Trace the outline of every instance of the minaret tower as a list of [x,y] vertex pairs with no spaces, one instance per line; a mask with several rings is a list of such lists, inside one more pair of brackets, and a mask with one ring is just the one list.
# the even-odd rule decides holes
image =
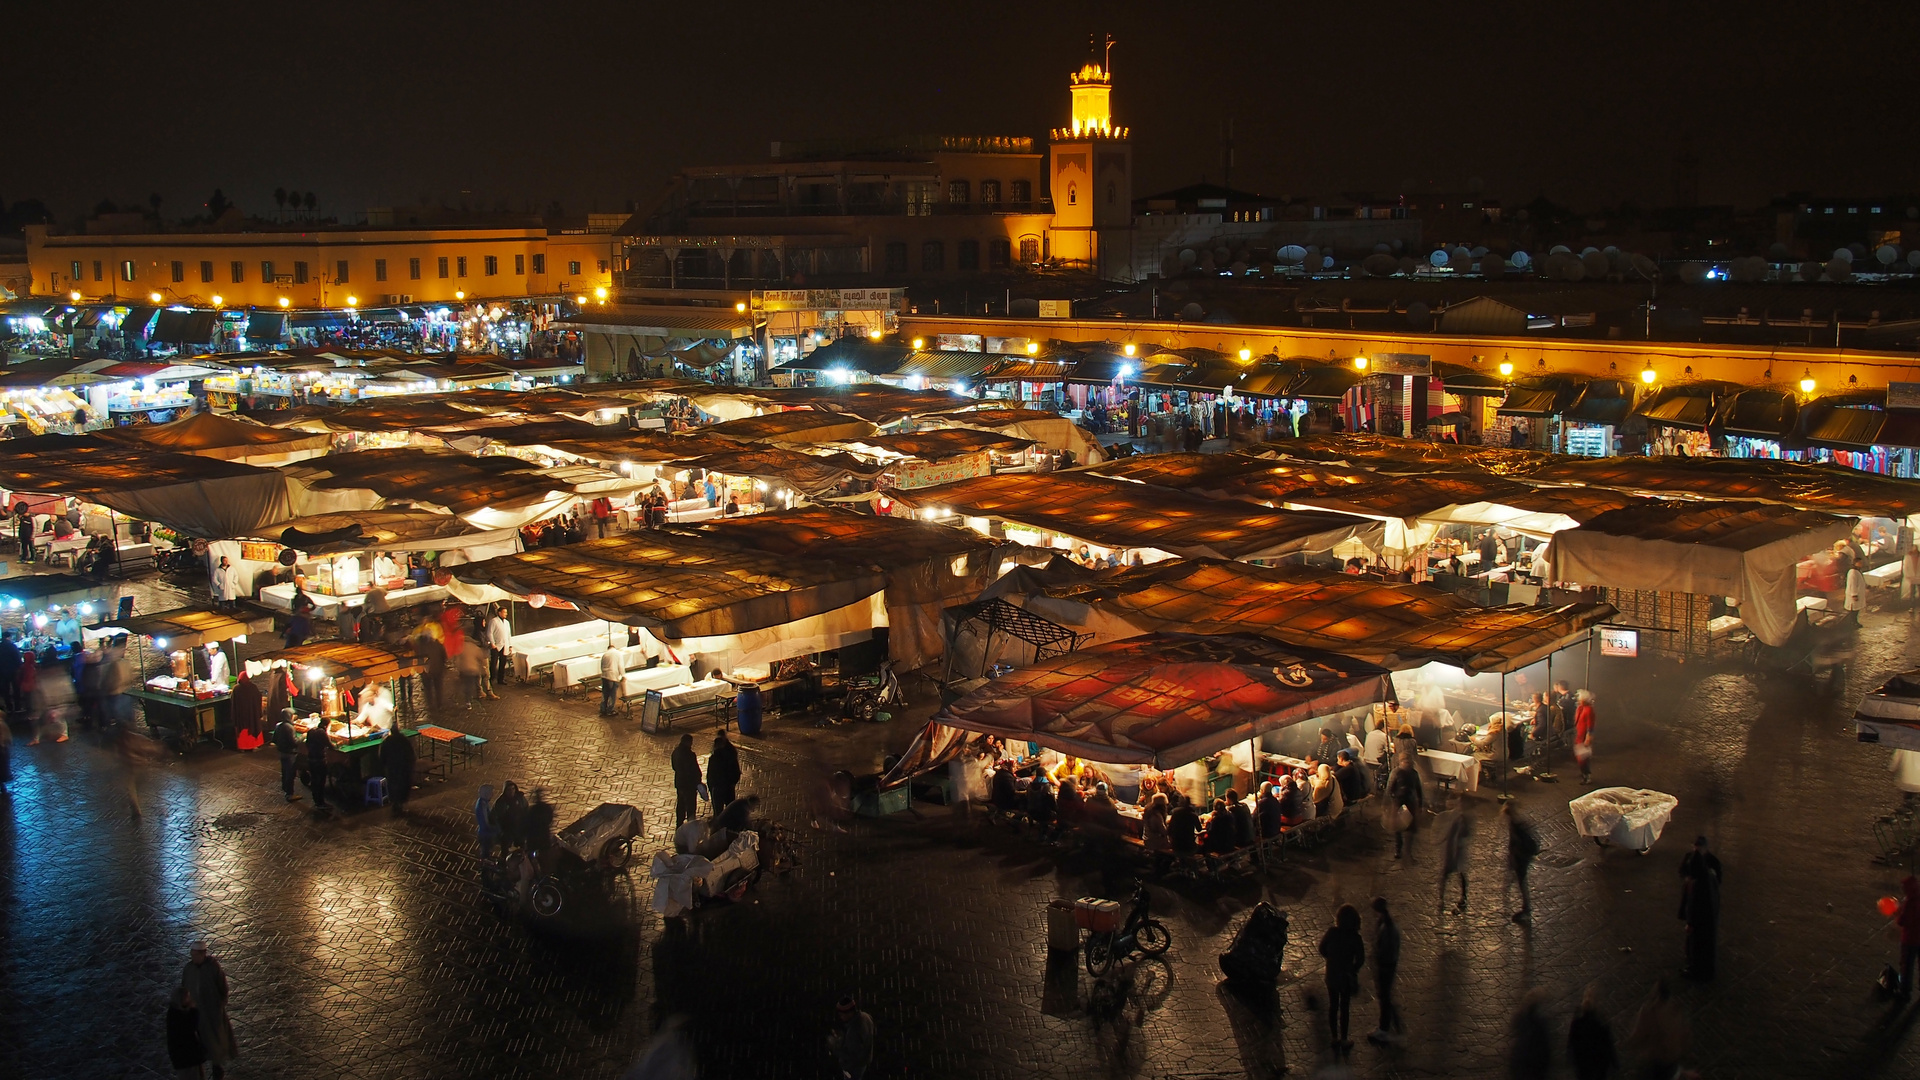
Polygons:
[[[1050,254],[1107,276],[1128,262],[1124,232],[1132,227],[1131,152],[1128,129],[1112,123],[1110,104],[1112,81],[1110,58],[1113,39],[1107,36],[1078,72],[1070,74],[1071,125],[1051,131],[1049,184],[1053,207]],[[1108,252],[1116,267],[1103,267],[1102,250]]]

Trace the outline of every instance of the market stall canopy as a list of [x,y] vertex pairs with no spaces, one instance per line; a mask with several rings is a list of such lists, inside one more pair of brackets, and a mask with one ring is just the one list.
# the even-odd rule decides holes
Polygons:
[[[514,528],[561,510],[575,497],[635,490],[648,484],[610,471],[579,465],[548,469],[512,456],[475,456],[447,451],[399,448],[340,453],[284,467],[279,471],[307,489],[329,492],[371,492],[374,506],[401,502],[439,508],[487,528]],[[323,502],[296,491],[296,502],[318,505]]]
[[1632,411],[1650,422],[1679,428],[1704,431],[1711,425],[1722,399],[1735,389],[1733,384],[1711,381],[1665,386]]
[[1089,761],[1175,768],[1294,723],[1394,699],[1390,678],[1382,668],[1333,654],[1287,647],[1257,636],[1150,634],[1051,657],[988,682],[939,712],[936,723],[1033,743]]
[[1797,564],[1812,553],[1851,533],[1851,520],[1764,503],[1684,503],[1653,501],[1602,514],[1577,528],[1558,533],[1549,548],[1550,580],[1629,590],[1645,590],[1729,597],[1739,605],[1740,616],[1763,642],[1777,647],[1789,640],[1797,617],[1795,602]]
[[95,432],[98,436],[134,447],[149,448],[223,460],[271,459],[275,462],[300,460],[327,453],[332,437],[325,433],[291,432],[203,411],[165,424],[145,424],[105,429]]
[[1903,517],[1920,511],[1920,481],[1875,475],[1840,466],[1754,459],[1659,457],[1624,457],[1589,459],[1553,459],[1538,454],[1544,461],[1526,475],[1529,483],[1582,485],[1660,497],[1777,503],[1802,509],[1857,516]]
[[270,614],[240,616],[196,608],[178,608],[128,619],[117,620],[116,624],[132,634],[164,641],[166,648],[190,648],[209,643],[215,643],[272,631],[275,618]]
[[992,518],[1059,533],[1112,548],[1149,548],[1192,557],[1253,558],[1328,550],[1345,539],[1379,540],[1380,524],[1336,514],[1277,510],[1235,500],[1214,500],[1085,473],[1057,472],[1041,474],[1001,474],[891,493],[896,499],[914,506],[945,509],[968,516]]
[[839,370],[877,376],[893,374],[914,352],[910,347],[869,341],[855,336],[845,336],[816,348],[806,355],[779,364],[769,370],[779,372],[798,371],[821,372]]
[[1431,364],[1431,375],[1441,382],[1445,393],[1462,396],[1504,397],[1509,389],[1509,380],[1493,373],[1435,360]]
[[670,434],[656,431],[603,428],[586,437],[563,439],[549,437],[536,445],[559,453],[605,463],[662,464],[684,461],[707,454],[739,451],[740,443],[729,439],[709,437],[702,429]]
[[421,509],[379,509],[314,515],[277,523],[260,531],[260,537],[310,555],[332,555],[371,550],[386,551],[434,551],[482,548],[501,543],[513,544],[519,535],[515,529],[479,529],[458,516]]
[[1018,381],[1047,382],[1070,381],[1069,377],[1075,373],[1079,365],[1072,361],[1041,359],[1018,359],[1003,357],[1000,362],[982,375],[978,381],[985,383],[1013,382]]
[[1008,452],[1021,450],[1033,445],[1033,441],[992,431],[963,428],[936,428],[910,434],[880,436],[855,440],[850,445],[859,448],[872,448],[894,455],[931,461],[989,450]]
[[876,516],[833,507],[807,507],[712,521],[696,525],[669,527],[673,532],[710,538],[744,549],[806,561],[822,560],[856,566],[895,569],[940,560],[950,577],[952,557],[1011,549],[1009,544],[964,529],[901,518]]
[[873,424],[857,417],[811,409],[796,409],[729,421],[700,429],[703,435],[750,442],[831,442],[852,440],[875,434],[877,430]]
[[[28,574],[0,579],[0,601],[5,601],[5,607],[13,609],[41,609],[56,605],[76,605],[89,602],[104,603],[105,599],[118,591],[117,587],[109,587],[106,583],[70,574]],[[103,607],[100,613],[107,614]]]
[[1347,464],[1391,475],[1424,475],[1438,472],[1487,471],[1508,475],[1508,460],[1531,464],[1533,459],[1546,457],[1535,452],[1411,440],[1366,433],[1315,435],[1266,443],[1252,450],[1254,454],[1292,460]]
[[1326,481],[1294,489],[1285,500],[1288,505],[1382,518],[1506,526],[1543,539],[1608,511],[1634,504],[1639,499],[1613,491],[1536,487],[1487,474],[1451,473],[1422,477],[1417,483],[1401,478],[1380,478],[1364,483]]
[[775,446],[736,449],[685,460],[682,464],[689,468],[701,468],[720,474],[780,481],[807,496],[829,491],[851,475],[869,478],[882,472],[881,466],[860,459],[848,453],[812,454]]
[[1256,634],[1293,646],[1329,650],[1398,670],[1438,661],[1473,671],[1514,671],[1586,636],[1591,628],[1615,613],[1610,605],[1586,602],[1550,607],[1518,605],[1488,609],[1437,588],[1292,567],[1272,568],[1201,558],[1126,569],[1090,580],[1047,586],[1025,602],[1026,609],[1067,626],[1096,628],[1095,613],[1121,622],[1115,633],[1173,631],[1202,634]]
[[553,320],[551,325],[557,328],[578,328],[620,332],[627,335],[666,338],[688,338],[692,337],[740,340],[752,338],[755,318],[750,314],[736,312],[730,308],[657,305],[601,305],[583,308]]
[[254,418],[276,427],[296,427],[310,431],[341,432],[405,432],[465,424],[474,420],[474,413],[443,401],[386,400],[379,403],[337,407],[304,407],[278,414],[261,415]]
[[1858,741],[1920,753],[1920,669],[1903,672],[1864,696],[1856,709],[1854,716]]
[[1498,415],[1504,415],[1540,418],[1555,416],[1566,410],[1575,400],[1579,391],[1579,384],[1573,380],[1557,376],[1535,376],[1517,380],[1497,410]]
[[189,536],[213,539],[250,535],[260,525],[290,516],[287,484],[280,472],[212,458],[164,452],[137,452],[120,443],[91,436],[50,435],[8,441],[6,455],[0,455],[0,490],[80,497],[136,518],[157,522]]
[[1078,463],[1085,464],[1103,460],[1105,455],[1092,433],[1057,414],[1038,410],[1014,408],[983,408],[924,417],[924,428],[959,427],[990,431],[1031,440],[1037,446],[1055,452],[1068,451],[1074,454]]
[[1162,454],[1136,455],[1088,466],[1081,471],[1157,486],[1224,498],[1235,498],[1277,507],[1286,501],[1293,491],[1321,486],[1362,485],[1389,478],[1341,464],[1293,463],[1235,453],[1215,454],[1177,452]]
[[665,638],[706,637],[747,633],[826,614],[877,594],[886,587],[885,573],[877,568],[752,551],[706,536],[660,530],[649,530],[555,548],[540,549],[456,567],[454,576],[466,583],[491,585],[518,596],[543,595],[565,599],[600,619],[654,629]]
[[955,393],[928,390],[918,391],[895,387],[863,384],[840,387],[704,387],[702,391],[688,391],[686,395],[709,412],[708,402],[721,398],[752,403],[757,406],[804,407],[861,418],[884,426],[911,417],[949,413],[971,408],[978,400]]
[[1563,420],[1573,422],[1618,426],[1631,414],[1635,396],[1634,383],[1624,379],[1594,379],[1587,382],[1573,404],[1563,414]]
[[349,688],[403,678],[427,669],[424,661],[409,653],[401,653],[380,645],[335,641],[309,643],[248,658],[246,662],[249,672],[283,664],[319,671],[324,678],[343,680]]
[[1777,440],[1795,431],[1799,410],[1798,399],[1790,392],[1758,388],[1745,388],[1723,397],[1711,422],[1712,427],[1730,435]]
[[1356,385],[1365,381],[1365,373],[1346,364],[1321,364],[1307,367],[1288,385],[1281,396],[1303,400],[1338,401]]

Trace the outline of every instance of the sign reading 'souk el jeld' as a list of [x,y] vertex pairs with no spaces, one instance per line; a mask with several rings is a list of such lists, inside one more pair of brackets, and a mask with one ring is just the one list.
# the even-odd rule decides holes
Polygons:
[[867,289],[830,289],[816,290],[796,289],[764,290],[754,294],[755,306],[764,311],[896,310],[904,301],[904,289],[871,288]]

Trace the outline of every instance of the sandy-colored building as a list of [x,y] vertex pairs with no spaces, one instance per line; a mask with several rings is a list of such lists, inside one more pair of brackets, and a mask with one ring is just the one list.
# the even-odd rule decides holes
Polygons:
[[611,215],[564,226],[533,221],[498,224],[396,224],[405,212],[374,211],[365,225],[245,222],[172,232],[120,231],[123,221],[96,219],[84,233],[63,233],[44,225],[27,227],[27,255],[33,295],[78,297],[83,301],[134,301],[195,306],[326,308],[551,296],[592,296],[612,285],[617,245],[613,230],[627,215]]

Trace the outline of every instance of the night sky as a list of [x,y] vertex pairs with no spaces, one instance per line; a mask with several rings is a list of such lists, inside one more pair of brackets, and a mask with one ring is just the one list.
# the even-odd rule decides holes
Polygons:
[[1580,207],[1673,202],[1675,158],[1692,139],[1702,203],[1754,204],[1791,190],[1870,197],[1920,189],[1914,103],[1920,96],[1920,5],[1371,3],[879,3],[844,0],[826,4],[159,4],[30,5],[11,13],[3,73],[10,92],[0,198],[44,197],[63,218],[105,199],[143,202],[156,191],[169,218],[194,213],[216,185],[250,212],[271,211],[273,187],[317,191],[321,212],[354,220],[369,206],[431,202],[517,210],[558,200],[569,213],[651,202],[676,166],[762,159],[772,139],[909,132],[1043,135],[1067,116],[1066,74],[1084,59],[1089,31],[1114,34],[1115,119],[1134,128],[1140,193],[1221,176],[1220,127],[1231,117],[1237,146],[1234,186],[1278,194],[1481,189],[1512,204],[1540,195]]

